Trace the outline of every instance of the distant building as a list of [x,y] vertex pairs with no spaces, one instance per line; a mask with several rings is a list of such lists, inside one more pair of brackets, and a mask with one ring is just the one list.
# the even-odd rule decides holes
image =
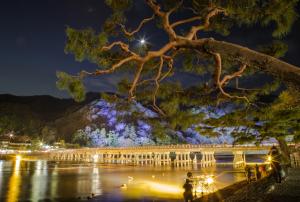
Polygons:
[[26,136],[15,136],[12,138],[11,136],[3,135],[5,136],[0,136],[0,147],[1,149],[18,150],[23,150],[27,149],[32,146],[30,139]]
[[0,139],[0,148],[4,148],[2,149],[7,148],[8,148],[10,142],[10,138],[9,137],[1,136]]

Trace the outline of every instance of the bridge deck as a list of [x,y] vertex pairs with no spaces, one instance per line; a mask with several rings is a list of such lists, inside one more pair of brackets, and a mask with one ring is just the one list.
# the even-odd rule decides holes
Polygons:
[[88,153],[99,152],[120,153],[135,153],[146,152],[144,153],[151,152],[203,152],[207,151],[220,152],[246,151],[268,151],[270,148],[270,146],[246,146],[238,145],[240,146],[224,145],[170,145],[166,146],[151,146],[129,147],[121,147],[89,148],[72,149],[56,150],[52,151],[55,152],[71,152],[80,153],[86,152]]

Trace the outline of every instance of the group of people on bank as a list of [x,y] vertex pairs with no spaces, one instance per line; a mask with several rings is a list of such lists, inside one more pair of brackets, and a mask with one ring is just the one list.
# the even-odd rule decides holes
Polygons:
[[[254,168],[249,167],[251,166],[246,166],[245,168],[245,172],[248,182],[250,183],[253,179],[258,180],[268,175],[272,175],[277,183],[281,183],[283,169],[281,165],[281,158],[280,153],[276,146],[272,146],[268,154],[268,168],[266,164],[258,165],[257,163]],[[193,193],[192,174],[193,173],[189,172],[188,171],[186,180],[183,186],[184,190],[183,197],[184,195],[184,201],[187,202],[192,202],[194,197],[193,198]]]
[[272,146],[268,154],[268,165],[264,164],[258,166],[257,163],[254,168],[249,167],[251,166],[246,166],[245,168],[245,172],[247,179],[247,181],[250,183],[254,178],[254,180],[258,180],[268,175],[272,175],[277,183],[281,183],[282,177],[283,169],[281,165],[281,158],[279,150],[274,146]]

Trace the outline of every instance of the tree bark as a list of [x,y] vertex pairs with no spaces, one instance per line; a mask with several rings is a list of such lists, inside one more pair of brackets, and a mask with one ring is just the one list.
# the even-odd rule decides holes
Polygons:
[[281,148],[282,159],[284,164],[290,165],[291,161],[290,163],[290,152],[287,144],[284,138],[285,137],[280,137],[276,138],[279,144],[280,150]]

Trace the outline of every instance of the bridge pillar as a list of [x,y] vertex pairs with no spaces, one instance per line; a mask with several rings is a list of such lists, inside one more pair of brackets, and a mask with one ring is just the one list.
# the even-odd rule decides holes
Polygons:
[[110,156],[111,158],[110,162],[113,163],[115,163],[115,154],[111,154]]
[[133,156],[133,163],[136,165],[138,165],[139,162],[139,158],[138,154],[134,153]]
[[179,158],[179,152],[175,152],[175,157],[174,164],[175,166],[179,166],[179,162],[180,164],[179,160],[180,156]]
[[143,165],[144,163],[144,154],[142,153],[139,154],[140,158],[140,165]]
[[186,164],[189,165],[191,163],[190,152],[187,152],[186,155]]
[[191,161],[190,156],[190,152],[176,152],[175,155],[176,155],[175,158],[175,162],[174,162],[176,166],[182,166],[190,164]]
[[124,155],[124,163],[127,164],[128,164],[128,154],[126,152]]
[[145,155],[145,163],[147,166],[148,162],[148,153],[145,153],[144,157]]
[[131,154],[127,154],[127,160],[128,164],[132,163],[132,154],[130,153]]
[[98,154],[94,154],[93,157],[93,162],[97,163],[99,159],[99,158]]
[[150,164],[153,165],[154,165],[154,157],[152,152],[149,152]]
[[166,159],[165,157],[165,165],[167,165],[171,164],[170,152],[166,152],[165,155]]
[[159,162],[159,155],[161,154],[154,152],[153,154],[154,158],[153,156],[154,161],[154,165],[160,165]]
[[244,167],[246,165],[246,161],[244,152],[242,151],[233,151],[234,158],[233,161],[233,166],[236,168]]
[[121,153],[119,153],[118,163],[119,162],[121,164],[125,163],[124,162],[123,154]]
[[126,157],[124,153],[121,153],[120,156],[121,164],[126,164]]
[[108,156],[109,160],[109,163],[113,163],[113,154],[110,153]]
[[214,157],[214,152],[212,151],[204,151],[200,154],[202,154],[201,165],[201,167],[207,167],[212,166],[216,164],[216,161]]
[[184,153],[181,153],[181,165],[184,165],[185,167],[187,158],[186,152],[182,152]]
[[161,153],[158,153],[157,156],[158,157],[157,160],[157,165],[162,165],[162,161],[161,163],[162,158]]
[[196,164],[197,166],[197,155],[198,154],[194,153],[193,164]]

